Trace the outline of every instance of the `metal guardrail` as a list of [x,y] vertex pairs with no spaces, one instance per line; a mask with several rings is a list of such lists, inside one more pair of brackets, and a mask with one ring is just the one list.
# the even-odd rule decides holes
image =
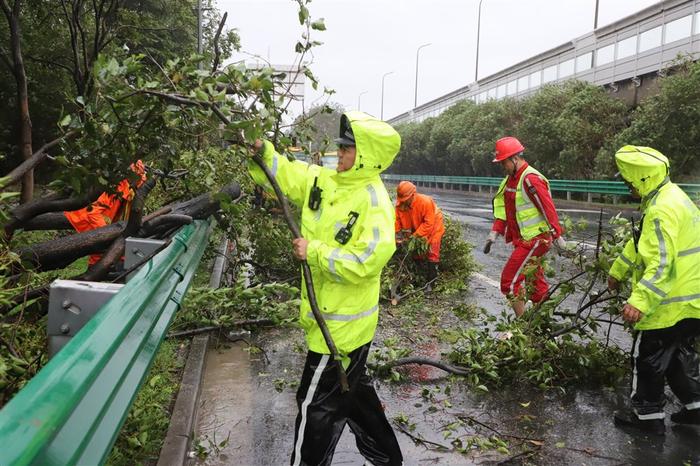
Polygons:
[[87,324],[0,412],[0,461],[1,465],[97,465],[105,461],[159,347],[191,281],[206,247],[211,228],[211,222],[199,221],[182,228],[168,247],[146,264]]
[[[574,192],[583,193],[604,194],[616,196],[624,196],[631,193],[623,181],[579,180],[549,180],[551,190],[557,192]],[[420,175],[386,174],[382,174],[382,178],[387,181],[396,181],[407,180],[412,182],[460,185],[475,186],[498,187],[503,178],[487,177]],[[681,184],[679,186],[692,197],[696,197],[700,196],[700,184]]]

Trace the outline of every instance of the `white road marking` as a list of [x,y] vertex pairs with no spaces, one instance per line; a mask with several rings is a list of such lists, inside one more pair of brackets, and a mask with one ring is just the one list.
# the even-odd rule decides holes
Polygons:
[[500,290],[500,283],[494,280],[487,276],[477,272],[474,272],[474,276],[484,282]]

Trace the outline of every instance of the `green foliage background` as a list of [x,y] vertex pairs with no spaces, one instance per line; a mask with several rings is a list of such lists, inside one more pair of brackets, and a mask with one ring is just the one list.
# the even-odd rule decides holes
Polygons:
[[439,115],[421,122],[401,125],[398,129],[402,137],[402,150],[390,170],[394,173],[475,176],[502,176],[499,167],[491,162],[495,140],[507,135],[517,136],[526,147],[525,157],[551,178],[570,179],[610,179],[616,171],[613,158],[616,150],[624,144],[649,145],[670,157],[672,176],[676,181],[697,182],[700,177],[700,159],[696,155],[700,140],[700,63],[680,60],[668,77],[660,78],[659,92],[647,98],[635,109],[628,108],[626,104],[598,86],[576,81],[544,86],[531,96],[518,100],[509,98],[477,104],[469,100],[459,102]]

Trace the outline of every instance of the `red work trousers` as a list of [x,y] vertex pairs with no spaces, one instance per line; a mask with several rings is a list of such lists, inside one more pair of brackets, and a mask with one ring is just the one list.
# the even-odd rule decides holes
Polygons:
[[525,279],[524,270],[528,264],[533,264],[533,260],[543,256],[549,249],[552,243],[550,236],[540,236],[528,241],[520,239],[513,241],[514,249],[509,259],[502,270],[501,281],[501,290],[504,295],[516,297],[524,300],[529,299],[536,303],[543,301],[547,297],[548,285],[544,276],[544,269],[538,264],[533,276],[529,277],[524,289],[523,284]]

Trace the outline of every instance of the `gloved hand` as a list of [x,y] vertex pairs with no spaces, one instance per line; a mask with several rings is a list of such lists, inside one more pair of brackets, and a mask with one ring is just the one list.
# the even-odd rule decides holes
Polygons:
[[554,240],[553,244],[559,256],[565,255],[564,256],[568,257],[571,255],[571,251],[568,250],[566,241],[562,238],[564,237],[559,236]]
[[492,230],[489,234],[486,242],[484,246],[483,251],[485,254],[489,254],[492,244],[496,241],[498,234],[496,231]]

